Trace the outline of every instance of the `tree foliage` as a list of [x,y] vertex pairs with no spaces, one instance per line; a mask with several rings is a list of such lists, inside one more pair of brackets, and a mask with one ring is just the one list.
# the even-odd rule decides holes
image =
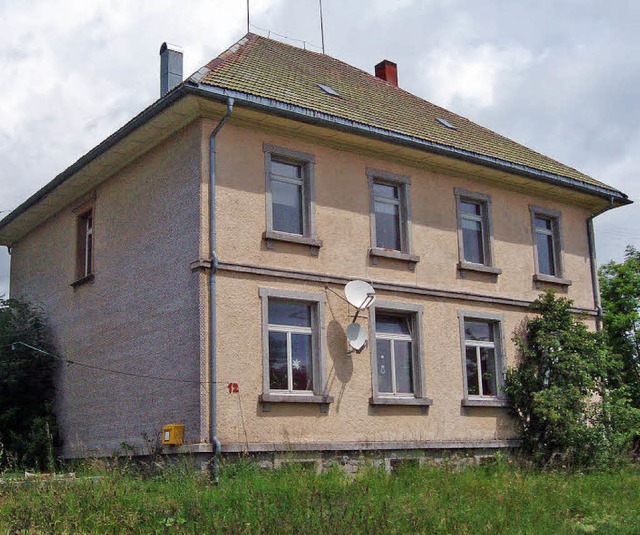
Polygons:
[[54,369],[55,361],[44,353],[30,349],[26,344],[50,352],[54,351],[48,339],[41,314],[29,304],[13,299],[0,299],[0,468],[15,467],[27,467],[41,469],[51,469],[56,431],[56,422],[53,409],[54,395]]
[[544,293],[531,305],[531,309],[537,316],[526,320],[514,338],[520,354],[518,365],[507,372],[505,389],[511,410],[521,425],[521,438],[524,452],[539,465],[558,464],[574,467],[585,467],[607,462],[627,450],[634,431],[640,423],[640,413],[631,408],[626,389],[616,379],[619,369],[599,333],[589,331],[586,325],[571,312],[572,301],[556,297],[553,292]]
[[621,368],[620,373],[620,383],[626,385],[632,400],[633,406],[640,409],[640,251],[631,246],[626,249],[625,259],[621,264],[613,261],[600,268],[600,283],[604,316],[603,325],[608,343],[612,351],[619,359]]

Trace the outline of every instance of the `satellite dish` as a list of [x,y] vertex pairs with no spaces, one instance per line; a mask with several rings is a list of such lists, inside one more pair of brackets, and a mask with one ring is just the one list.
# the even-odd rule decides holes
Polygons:
[[346,285],[344,290],[347,301],[358,310],[362,310],[368,308],[375,301],[375,291],[372,286],[364,281],[356,280],[350,282]]
[[367,343],[367,333],[365,329],[360,324],[356,323],[351,323],[346,330],[346,337],[349,344],[358,354],[366,347]]

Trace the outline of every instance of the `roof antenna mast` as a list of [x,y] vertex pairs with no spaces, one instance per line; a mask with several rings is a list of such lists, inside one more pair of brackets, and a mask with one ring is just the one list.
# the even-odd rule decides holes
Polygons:
[[319,0],[320,16],[321,35],[322,53],[325,54],[325,47],[324,34],[323,21],[323,17],[322,0]]
[[250,0],[247,0],[247,33],[250,33]]

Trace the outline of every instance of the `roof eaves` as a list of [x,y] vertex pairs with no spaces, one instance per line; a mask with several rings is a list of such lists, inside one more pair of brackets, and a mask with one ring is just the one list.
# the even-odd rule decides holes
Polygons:
[[239,91],[200,83],[194,90],[200,95],[221,98],[234,98],[236,102],[272,113],[314,124],[328,126],[401,144],[420,148],[427,151],[535,179],[615,201],[622,205],[633,204],[625,194],[615,189],[593,184],[524,165],[427,140],[406,134],[377,127],[284,102]]
[[188,86],[183,83],[177,86],[144,110],[107,138],[76,161],[12,211],[0,221],[0,230],[1,230],[30,208],[36,204],[81,169],[104,153],[139,127],[173,104],[189,92]]

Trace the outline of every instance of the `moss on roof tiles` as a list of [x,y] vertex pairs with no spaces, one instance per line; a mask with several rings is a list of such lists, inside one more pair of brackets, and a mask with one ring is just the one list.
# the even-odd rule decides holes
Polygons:
[[[252,34],[248,35],[207,65],[210,70],[202,80],[202,84],[233,90],[271,99],[356,122],[521,165],[603,187],[612,188],[580,172],[431,103],[359,69],[331,57]],[[327,94],[317,84],[327,85],[337,91],[339,97]],[[443,118],[455,126],[455,130],[447,128],[438,122],[436,118]]]

